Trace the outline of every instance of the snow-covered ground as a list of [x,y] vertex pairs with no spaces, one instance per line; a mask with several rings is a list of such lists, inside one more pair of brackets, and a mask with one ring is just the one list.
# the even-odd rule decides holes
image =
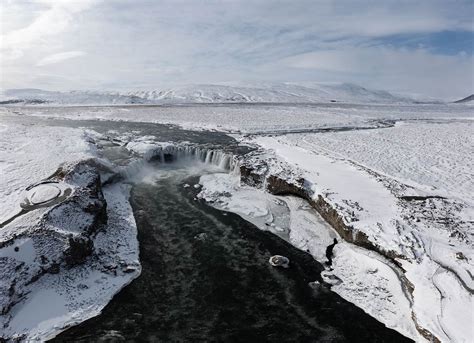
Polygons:
[[[108,226],[107,230],[99,232],[94,240],[95,255],[90,261],[70,269],[63,269],[57,274],[45,274],[37,281],[28,286],[27,294],[22,301],[15,305],[8,314],[0,317],[3,328],[1,337],[32,341],[43,341],[53,337],[66,328],[98,315],[115,294],[137,277],[140,271],[138,256],[138,246],[136,226],[131,207],[128,202],[127,189],[119,185],[104,188],[104,195],[107,201]],[[121,266],[134,266],[129,270],[120,270]],[[114,272],[116,266],[120,267]],[[36,255],[31,259],[37,259]]]
[[[25,187],[50,175],[61,162],[94,156],[94,148],[87,141],[93,139],[85,130],[1,123],[2,115],[27,115],[79,120],[90,119],[133,121],[173,124],[190,129],[210,129],[231,132],[244,144],[260,148],[257,153],[244,157],[250,163],[267,165],[262,170],[265,175],[277,175],[292,182],[304,177],[304,187],[315,200],[320,196],[338,213],[346,227],[365,234],[377,253],[346,242],[303,200],[287,196],[276,196],[241,183],[235,174],[217,173],[202,176],[200,182],[203,186],[200,196],[218,208],[237,213],[262,229],[271,231],[300,248],[308,251],[319,261],[325,260],[325,249],[336,236],[340,242],[335,247],[332,269],[324,272],[323,279],[333,283],[332,289],[388,326],[419,341],[431,335],[445,342],[472,342],[474,253],[473,122],[472,106],[460,104],[402,105],[361,105],[339,104],[313,105],[239,105],[144,107],[0,107],[0,166],[2,174],[0,193],[3,199],[0,216],[4,220],[18,209]],[[125,148],[144,155],[158,144],[152,136],[128,139]],[[110,197],[106,187],[104,191],[108,202],[121,197]],[[130,219],[126,205],[119,212]],[[50,190],[34,196],[50,196]],[[99,297],[105,303],[111,293]],[[72,313],[80,312],[82,307],[74,307]],[[29,241],[22,241],[26,253]],[[47,275],[43,282],[56,275]],[[117,285],[127,283],[118,279]],[[4,253],[11,256],[11,249]],[[56,323],[65,323],[65,318]]]
[[0,107],[0,114],[31,115],[49,118],[73,119],[77,120],[98,119],[116,121],[150,122],[176,125],[193,130],[203,129],[254,134],[258,133],[303,132],[318,130],[377,127],[384,127],[392,125],[394,121],[403,120],[426,120],[430,121],[461,120],[473,120],[472,107],[464,104],[410,105],[381,104],[377,105],[333,104],[315,104],[311,105],[303,104],[282,105],[274,104],[246,104],[226,105],[153,106],[55,107],[38,106],[32,107]]
[[88,158],[94,156],[95,147],[87,142],[85,130],[34,125],[7,124],[0,121],[0,196],[2,200],[0,204],[0,223],[21,210],[20,206],[26,187],[53,174],[61,163]]
[[474,185],[472,172],[474,168],[474,120],[455,122],[444,121],[438,122],[423,122],[415,121],[398,123],[395,127],[385,129],[318,134],[298,135],[289,137],[290,141],[298,145],[303,145],[322,154],[329,154],[349,159],[370,169],[397,179],[404,183],[426,191],[428,194],[457,198],[474,204]]
[[[87,237],[80,234],[81,227],[91,225],[90,213],[78,211],[77,206],[50,201],[61,195],[66,199],[78,196],[78,204],[82,201],[78,191],[88,179],[88,171],[81,172],[66,182],[43,183],[30,189],[30,185],[40,182],[51,176],[61,164],[73,168],[79,161],[96,156],[96,149],[88,132],[81,129],[17,124],[0,121],[0,224],[0,303],[2,307],[0,318],[0,339],[16,339],[27,341],[43,341],[54,336],[65,328],[97,315],[117,292],[139,275],[140,271],[136,225],[128,198],[129,187],[118,184],[107,186],[102,189],[107,206],[107,226],[93,235],[93,253],[83,264],[64,263],[68,237]],[[20,204],[28,203],[28,210],[21,212]],[[19,217],[12,221],[6,221],[18,213]]]

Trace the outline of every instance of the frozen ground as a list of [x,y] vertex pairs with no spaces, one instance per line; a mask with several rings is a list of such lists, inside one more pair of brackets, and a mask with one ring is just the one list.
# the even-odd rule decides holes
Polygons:
[[[266,175],[276,174],[292,182],[304,176],[306,188],[314,198],[320,196],[338,212],[346,226],[367,235],[367,239],[382,253],[372,252],[348,243],[336,244],[332,270],[324,271],[324,278],[333,284],[333,290],[387,325],[416,340],[423,340],[418,331],[425,331],[444,342],[472,342],[474,253],[474,213],[472,160],[473,150],[473,121],[472,106],[459,104],[419,105],[283,105],[268,104],[264,105],[233,105],[154,107],[0,107],[0,115],[28,115],[69,119],[99,119],[166,123],[194,129],[210,129],[231,132],[244,144],[258,147],[261,151],[246,162],[268,164]],[[262,229],[269,230],[302,249],[308,250],[318,261],[324,259],[325,248],[337,234],[304,201],[288,197],[277,197],[241,184],[230,174],[213,174],[201,178],[203,189],[200,196],[219,208],[237,213]],[[16,211],[23,187],[49,175],[60,162],[89,156],[94,153],[83,130],[2,124],[0,169],[5,177],[0,184],[0,192],[7,201],[3,202],[1,216]],[[128,140],[127,148],[143,155],[157,143],[147,137]]]
[[348,159],[366,167],[399,180],[404,183],[426,191],[428,194],[457,198],[474,204],[474,183],[472,172],[474,168],[474,120],[455,122],[423,122],[415,121],[398,123],[395,127],[385,129],[318,134],[298,135],[289,137],[290,142],[307,147],[322,154],[336,155]]
[[231,105],[217,104],[215,105],[156,106],[73,107],[0,107],[0,114],[30,115],[48,117],[83,120],[92,119],[100,119],[116,121],[131,121],[160,123],[178,125],[192,130],[203,129],[245,133],[263,133],[304,132],[320,130],[383,127],[390,126],[399,120],[422,120],[437,121],[466,119],[472,120],[472,106],[461,104],[415,105],[396,105],[392,104],[368,105],[340,104],[295,104],[291,105],[271,104],[239,104]]
[[[80,231],[80,226],[90,224],[88,214],[78,212],[76,207],[57,207],[49,201],[62,194],[66,197],[75,195],[87,174],[79,175],[75,181],[41,184],[28,191],[27,187],[48,178],[63,162],[73,167],[78,161],[95,156],[95,148],[88,133],[80,129],[14,124],[0,121],[0,198],[0,224],[0,303],[4,312],[0,316],[0,339],[14,338],[27,341],[42,341],[55,335],[67,327],[97,315],[118,291],[138,276],[140,270],[136,225],[128,199],[128,188],[122,185],[113,185],[102,188],[107,205],[107,227],[94,234],[94,250],[91,257],[82,264],[71,266],[64,265],[62,248],[63,236],[76,236]],[[25,202],[28,198],[30,210],[11,222],[5,221],[21,211],[20,204]],[[45,261],[53,261],[52,267],[45,272],[41,270],[51,263]],[[16,299],[10,299],[12,290]],[[52,241],[45,242],[46,237]]]
[[[8,315],[0,316],[0,322],[3,326],[2,337],[18,338],[27,341],[42,341],[53,337],[66,328],[98,315],[115,294],[139,275],[138,245],[135,221],[128,200],[128,190],[119,185],[104,188],[104,195],[107,201],[108,229],[99,233],[95,238],[94,243],[95,254],[92,259],[81,265],[68,269],[64,269],[58,274],[46,274],[37,281],[29,285],[25,298],[11,309]],[[118,270],[114,273],[113,266],[134,266],[134,270],[126,271]],[[31,263],[37,256],[35,255],[31,257]]]
[[1,176],[0,185],[0,223],[7,219],[12,215],[20,211],[20,204],[26,187],[51,175],[61,163],[84,159],[93,156],[95,147],[87,142],[84,130],[33,125],[9,124],[0,120],[0,172]]

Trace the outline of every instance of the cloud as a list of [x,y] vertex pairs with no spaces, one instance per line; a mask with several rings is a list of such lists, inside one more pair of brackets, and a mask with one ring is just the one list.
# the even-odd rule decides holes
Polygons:
[[4,10],[8,13],[10,4],[10,11],[14,11],[28,10],[28,6],[34,6],[38,15],[29,23],[23,27],[6,32],[2,32],[0,39],[2,43],[0,51],[8,57],[14,59],[21,57],[24,51],[30,49],[39,45],[44,44],[44,40],[51,36],[58,35],[65,31],[73,20],[74,15],[88,8],[94,4],[95,0],[83,0],[79,1],[71,0],[37,0],[30,4],[26,3],[23,8],[11,2],[7,3]]
[[37,66],[44,66],[57,63],[60,62],[73,58],[79,57],[85,55],[86,53],[82,51],[69,51],[67,52],[63,52],[54,54],[47,56],[39,61],[36,65]]
[[[268,80],[273,81],[347,81],[380,88],[432,93],[444,97],[459,91],[459,96],[464,95],[462,88],[473,89],[466,80],[473,73],[472,58],[472,13],[474,9],[472,0],[418,0],[386,0],[382,1],[364,0],[260,0],[197,1],[193,0],[53,0],[29,1],[16,0],[8,2],[0,55],[4,87],[53,87],[58,89],[85,88],[94,86],[129,88],[151,88],[170,83],[208,83],[226,81]],[[449,42],[456,41],[449,49],[432,35],[449,31]],[[66,53],[88,51],[88,58],[74,59]],[[445,87],[442,80],[449,80],[455,87]],[[64,58],[69,57],[68,63],[56,63]],[[457,33],[462,33],[464,40],[458,39]],[[466,50],[465,57],[459,53]]]

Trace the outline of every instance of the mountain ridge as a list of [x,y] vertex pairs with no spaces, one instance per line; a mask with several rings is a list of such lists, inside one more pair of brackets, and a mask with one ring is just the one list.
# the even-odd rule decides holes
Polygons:
[[460,99],[456,101],[453,102],[455,103],[459,103],[474,102],[474,94],[472,94],[464,98]]
[[145,90],[115,91],[76,90],[70,91],[51,91],[33,88],[17,89],[10,89],[3,91],[1,104],[44,104],[77,105],[164,104],[222,103],[328,103],[332,102],[351,103],[417,103],[415,99],[404,96],[395,95],[383,90],[373,90],[352,83],[303,85],[294,83],[262,84],[244,85],[208,84],[186,85],[171,87]]

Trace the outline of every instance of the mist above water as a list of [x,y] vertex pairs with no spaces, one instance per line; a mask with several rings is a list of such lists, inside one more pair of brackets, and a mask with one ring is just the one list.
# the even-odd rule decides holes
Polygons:
[[155,183],[161,180],[172,177],[180,180],[190,176],[217,172],[232,173],[239,176],[239,164],[236,157],[231,154],[222,151],[192,146],[180,146],[166,145],[168,146],[154,148],[147,151],[142,159],[135,160],[120,170],[119,173],[125,180],[135,183]]

